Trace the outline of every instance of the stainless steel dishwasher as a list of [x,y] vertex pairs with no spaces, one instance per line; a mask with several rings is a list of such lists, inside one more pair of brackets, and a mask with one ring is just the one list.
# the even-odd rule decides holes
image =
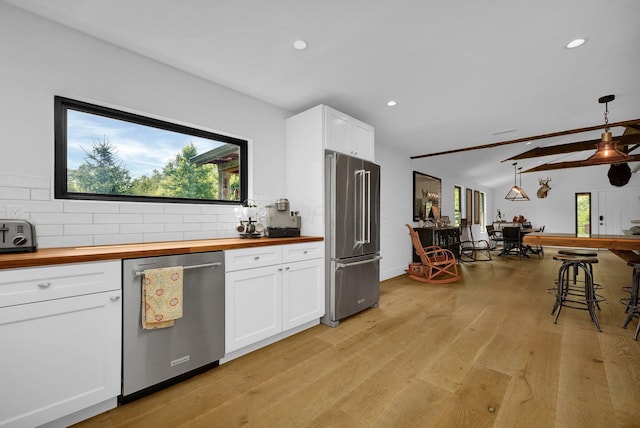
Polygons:
[[[122,402],[129,401],[218,365],[218,360],[224,356],[225,336],[225,312],[224,256],[222,251],[123,260],[123,309]],[[177,319],[173,327],[150,330],[143,329],[141,323],[142,281],[145,269],[183,266],[183,318]]]

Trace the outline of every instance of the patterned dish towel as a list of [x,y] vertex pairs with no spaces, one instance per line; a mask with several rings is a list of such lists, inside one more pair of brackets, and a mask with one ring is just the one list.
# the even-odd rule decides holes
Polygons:
[[183,267],[180,266],[162,268],[145,270],[142,284],[142,329],[154,329],[170,327],[174,325],[176,319],[183,317]]

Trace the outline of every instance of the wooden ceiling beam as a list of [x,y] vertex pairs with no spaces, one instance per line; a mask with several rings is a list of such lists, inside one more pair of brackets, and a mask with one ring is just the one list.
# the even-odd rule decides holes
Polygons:
[[[560,169],[564,169],[582,167],[592,166],[594,165],[583,164],[582,160],[577,161],[573,161],[544,164],[529,169],[521,172],[524,173],[546,171]],[[627,162],[633,162],[640,161],[640,155],[632,155],[630,160]],[[611,162],[611,164],[618,163],[620,162]]]
[[[513,160],[527,159],[537,157],[570,153],[589,150],[595,150],[596,146],[600,141],[600,139],[594,139],[585,141],[578,142],[544,147],[538,147],[504,160],[502,162]],[[633,144],[640,143],[640,134],[630,134],[617,137],[614,138],[620,148]]]
[[[505,145],[514,144],[523,142],[555,137],[559,136],[604,129],[604,125],[602,124],[588,127],[556,132],[529,137],[494,143],[485,144],[481,145],[458,149],[444,151],[427,154],[411,156],[410,158],[413,159],[436,156],[461,152],[497,147]],[[638,126],[640,125],[640,119],[636,119],[607,124],[611,128],[621,126],[625,127]]]

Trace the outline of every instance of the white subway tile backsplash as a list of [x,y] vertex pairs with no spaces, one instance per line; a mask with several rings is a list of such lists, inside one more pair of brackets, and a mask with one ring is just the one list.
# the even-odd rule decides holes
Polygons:
[[[94,245],[93,236],[91,235],[86,235],[68,236],[64,236],[46,237],[38,238],[38,248],[63,247],[70,247],[89,246]],[[37,234],[37,228],[36,231]]]
[[89,213],[51,213],[41,212],[35,213],[34,211],[31,215],[32,221],[37,224],[81,224],[92,223],[93,219],[93,215]]
[[240,205],[203,205],[201,208],[201,214],[231,214],[235,213],[239,206]]
[[218,215],[217,220],[218,222],[223,223],[230,223],[237,224],[239,220],[239,215]]
[[189,231],[197,231],[201,230],[201,225],[198,223],[169,223],[164,226],[166,232],[174,232],[178,231],[182,232]]
[[229,231],[223,230],[222,230],[218,232],[218,238],[236,238],[239,236],[237,231],[233,230],[227,230]]
[[183,240],[184,236],[182,232],[166,232],[164,233],[145,233],[143,238],[144,242],[153,242],[174,241]]
[[63,212],[63,203],[60,201],[30,201],[24,201],[25,210],[34,213],[59,213]]
[[59,236],[64,234],[64,225],[58,224],[60,225],[36,225],[36,234],[37,238],[48,236]]
[[119,203],[119,209],[120,213],[131,213],[154,214],[159,214],[164,213],[164,206],[159,204],[143,203]]
[[120,224],[143,223],[143,214],[115,214],[99,213],[95,213],[94,216],[94,223],[98,224],[103,223],[116,223]]
[[106,245],[123,244],[127,244],[138,243],[143,242],[143,233],[133,234],[118,234],[98,235],[94,235],[94,245]]
[[235,223],[222,223],[218,222],[210,223],[203,223],[202,226],[202,230],[220,231],[225,230],[229,230],[236,231],[236,226],[238,225],[238,221],[233,222]]
[[64,212],[73,213],[119,213],[119,207],[117,203],[98,201],[64,201]]
[[64,235],[85,235],[108,234],[119,234],[119,224],[64,224]]
[[39,248],[123,244],[141,242],[173,241],[187,239],[212,239],[238,236],[236,229],[239,205],[203,205],[94,201],[60,200],[53,199],[50,178],[0,174],[0,213],[10,205],[20,206],[24,213],[23,217],[36,225],[36,234]]
[[135,233],[153,233],[164,232],[164,224],[158,224],[120,224],[120,233],[126,233],[124,234]]
[[173,204],[169,204],[165,206],[164,213],[167,214],[201,214],[201,205],[189,205]]
[[184,239],[192,240],[205,239],[214,239],[218,238],[218,233],[214,231],[199,231],[197,232],[184,232]]
[[48,201],[51,197],[50,189],[35,189],[31,188],[30,198],[31,200]]
[[144,223],[175,223],[182,222],[184,216],[176,214],[145,214],[143,219]]
[[0,199],[12,200],[30,200],[30,188],[6,187],[0,187]]
[[32,176],[22,175],[4,174],[0,174],[0,186],[29,188],[46,189],[50,189],[50,179],[47,177]]
[[211,222],[216,220],[216,216],[214,215],[184,215],[182,220],[186,223],[198,223]]

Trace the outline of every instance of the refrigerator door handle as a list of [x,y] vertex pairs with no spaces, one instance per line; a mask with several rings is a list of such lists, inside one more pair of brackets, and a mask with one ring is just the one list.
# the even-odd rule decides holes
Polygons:
[[362,245],[366,243],[366,226],[365,221],[366,217],[365,212],[366,197],[365,190],[365,175],[367,171],[363,170],[356,170],[355,174],[358,179],[357,185],[359,186],[360,198],[359,205],[357,208],[355,216],[356,216],[356,229],[360,235],[356,237],[356,244]]
[[363,182],[364,180],[363,186],[366,186],[366,220],[365,217],[365,213],[363,213],[363,218],[364,228],[366,232],[366,236],[364,239],[364,243],[371,243],[371,171],[364,171]]
[[376,256],[374,257],[366,260],[349,263],[337,263],[336,266],[336,270],[343,268],[348,267],[366,264],[378,261],[382,259],[382,257],[380,256]]

